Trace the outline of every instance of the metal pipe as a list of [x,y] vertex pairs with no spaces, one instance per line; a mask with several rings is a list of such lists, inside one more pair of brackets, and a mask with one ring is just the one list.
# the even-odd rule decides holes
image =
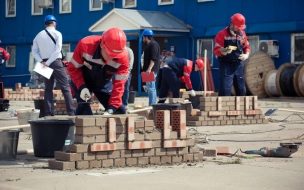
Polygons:
[[6,75],[2,76],[2,78],[15,77],[29,76],[31,76],[31,74],[23,74],[19,75]]

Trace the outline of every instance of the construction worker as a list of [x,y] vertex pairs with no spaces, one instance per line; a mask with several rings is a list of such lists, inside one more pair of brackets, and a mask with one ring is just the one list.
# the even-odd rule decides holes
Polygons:
[[[109,115],[116,113],[125,114],[126,111],[122,103],[122,98],[125,83],[128,78],[128,70],[129,66],[128,59],[128,55],[125,48],[126,44],[126,35],[120,28],[110,28],[100,36],[92,36],[86,37],[79,41],[74,51],[74,53],[68,65],[68,69],[71,79],[80,93],[75,93],[77,100],[84,102],[91,98],[91,93],[92,91],[106,110],[105,115]],[[115,77],[112,82],[112,77],[115,73]]]
[[[10,58],[10,54],[3,48],[0,47],[0,78],[2,75],[2,64]],[[0,42],[1,44],[1,39]]]
[[127,109],[128,105],[129,96],[129,92],[130,90],[129,89],[132,76],[132,73],[131,72],[133,67],[134,59],[134,54],[131,48],[127,47],[126,46],[126,50],[128,54],[129,69],[128,70],[129,75],[124,87],[123,99],[121,100],[124,102],[122,102],[126,109]]
[[[142,35],[144,44],[148,45],[144,48],[143,68],[143,72],[144,70],[148,76],[152,71],[154,73],[155,79],[156,79],[160,66],[160,49],[159,45],[153,38],[154,34],[152,30],[148,29],[147,29],[143,31]],[[146,82],[146,85],[148,93],[149,101],[149,105],[154,104],[156,103],[157,95],[156,91],[155,80],[151,82]]]
[[190,77],[191,72],[196,71],[202,70],[204,68],[204,64],[203,60],[199,59],[195,61],[188,60],[183,58],[176,58],[164,66],[163,71],[163,77],[159,96],[159,100],[158,103],[163,103],[166,101],[169,88],[172,92],[173,96],[173,98],[179,98],[180,94],[180,82],[185,83],[188,90],[189,91],[191,91],[191,96],[195,96],[196,94],[194,90],[192,89],[192,85]]
[[[59,83],[62,92],[65,100],[67,109],[68,115],[73,116],[75,115],[75,109],[66,72],[61,59],[62,59],[61,48],[62,50],[62,34],[56,30],[56,26],[57,20],[53,15],[47,15],[44,20],[44,22],[46,29],[38,33],[34,39],[33,42],[32,54],[36,61],[40,62],[42,66],[52,68],[53,72],[50,79],[44,78],[45,88],[44,98],[45,116],[54,116],[52,107],[53,103],[53,96],[54,80],[56,79],[57,83]],[[52,39],[53,36],[54,42]]]
[[240,61],[244,61],[249,58],[250,48],[249,43],[246,36],[245,32],[243,31],[246,27],[245,22],[245,18],[241,13],[236,13],[231,17],[231,21],[230,25],[221,31],[216,35],[215,40],[214,52],[218,59],[219,63],[220,87],[219,92],[219,96],[231,96],[232,84],[234,84],[237,96],[245,96],[246,92],[243,68]]

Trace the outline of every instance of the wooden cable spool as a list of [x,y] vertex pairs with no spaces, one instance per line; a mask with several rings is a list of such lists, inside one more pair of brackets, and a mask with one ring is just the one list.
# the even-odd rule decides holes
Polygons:
[[264,85],[265,92],[266,92],[269,97],[280,96],[280,95],[277,90],[276,84],[276,80],[277,70],[272,70],[268,72],[265,78]]
[[296,70],[294,74],[294,79],[293,81],[296,93],[297,93],[299,97],[300,96],[304,97],[304,63],[303,63],[299,65]]
[[263,52],[256,52],[250,56],[244,68],[245,83],[248,91],[253,95],[255,95],[259,97],[259,98],[263,98],[267,96],[267,93],[264,86],[264,82],[267,74],[272,70],[275,70],[275,66],[273,61],[269,56],[269,55]]

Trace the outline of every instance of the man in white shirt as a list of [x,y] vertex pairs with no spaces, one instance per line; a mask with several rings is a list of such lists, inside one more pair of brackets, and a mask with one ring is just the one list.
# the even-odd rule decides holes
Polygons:
[[[45,108],[45,116],[55,116],[52,109],[53,101],[53,92],[54,78],[59,83],[62,92],[65,99],[68,115],[72,116],[75,115],[75,109],[72,97],[68,80],[62,61],[62,56],[61,52],[62,46],[62,34],[56,30],[56,25],[57,19],[52,15],[46,16],[44,21],[46,29],[38,33],[34,39],[33,42],[32,54],[36,61],[40,62],[42,66],[49,67],[54,70],[50,79],[44,78],[45,86],[44,104]],[[52,37],[54,40],[53,42]]]

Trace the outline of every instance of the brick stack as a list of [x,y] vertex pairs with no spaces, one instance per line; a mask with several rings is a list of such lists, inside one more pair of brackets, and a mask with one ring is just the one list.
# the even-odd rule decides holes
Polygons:
[[70,146],[69,151],[65,152],[55,152],[55,160],[49,160],[49,168],[64,170],[69,169],[77,169],[102,168],[132,166],[153,165],[200,161],[203,159],[203,153],[199,152],[199,148],[194,143],[194,139],[190,139],[190,132],[186,133],[185,122],[185,111],[175,111],[172,117],[176,118],[171,131],[170,122],[170,112],[157,110],[158,117],[155,128],[153,120],[138,120],[134,117],[127,117],[107,118],[102,116],[82,117],[75,118],[76,131],[74,144]]
[[16,85],[16,89],[14,92],[13,89],[4,89],[4,95],[5,99],[11,100],[14,101],[25,101],[32,100],[40,97],[40,91],[44,91],[40,89],[29,89],[29,87],[20,87],[20,85]]
[[[183,91],[185,92],[180,92],[180,98],[187,99],[188,99],[191,92],[192,91]],[[218,93],[213,91],[206,91],[206,96],[218,96]],[[196,95],[204,95],[204,91],[195,91],[196,93]],[[172,98],[172,92],[169,92],[169,98]]]
[[196,112],[195,116],[191,116],[187,118],[187,125],[194,126],[203,126],[224,125],[249,124],[264,124],[268,123],[268,122],[262,112],[258,107],[258,100],[257,96],[246,96],[238,97],[233,96],[229,97],[200,97],[200,111]]

